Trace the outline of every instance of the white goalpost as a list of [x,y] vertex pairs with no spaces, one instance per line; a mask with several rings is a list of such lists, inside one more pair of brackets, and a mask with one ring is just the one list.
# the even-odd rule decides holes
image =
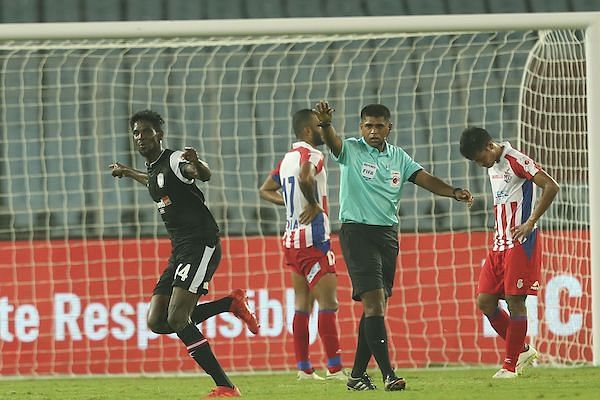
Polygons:
[[[146,313],[152,289],[169,256],[170,246],[163,224],[143,185],[112,178],[108,165],[116,160],[143,170],[143,159],[133,148],[127,124],[130,114],[149,107],[165,117],[167,148],[195,147],[214,172],[210,182],[200,185],[221,228],[224,255],[207,300],[227,294],[234,287],[245,287],[262,326],[258,336],[251,335],[235,317],[225,313],[200,325],[226,370],[244,372],[294,369],[291,323],[294,310],[293,292],[278,239],[286,221],[282,210],[259,200],[257,188],[292,143],[291,114],[324,98],[334,104],[336,130],[345,137],[358,135],[359,109],[370,102],[389,106],[395,128],[390,138],[430,171],[456,186],[469,187],[477,199],[472,209],[407,185],[400,206],[400,252],[396,286],[388,308],[392,364],[401,367],[498,364],[503,346],[476,309],[475,290],[479,267],[490,245],[493,226],[492,201],[486,171],[463,160],[458,150],[459,135],[466,126],[484,126],[498,140],[506,140],[530,155],[558,180],[562,191],[541,221],[544,253],[540,295],[528,300],[529,339],[541,352],[541,365],[600,365],[600,184],[591,171],[600,169],[600,122],[597,111],[600,101],[600,13],[560,13],[294,19],[0,24],[0,277],[0,375],[137,374],[192,372],[196,369],[175,337],[159,337],[146,329]],[[339,280],[339,320],[344,364],[352,361],[360,308],[350,300],[350,284],[335,234]],[[330,213],[334,234],[339,229],[338,210],[339,168],[328,159]],[[311,319],[311,362],[322,369],[324,355]]]

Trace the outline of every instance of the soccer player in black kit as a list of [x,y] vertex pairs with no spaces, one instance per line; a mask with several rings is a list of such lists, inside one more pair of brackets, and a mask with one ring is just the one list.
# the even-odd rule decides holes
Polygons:
[[147,186],[151,196],[164,222],[172,243],[172,254],[153,291],[147,318],[148,328],[158,334],[176,333],[187,348],[189,354],[213,379],[217,385],[205,398],[228,397],[239,397],[240,393],[225,373],[214,355],[206,339],[195,325],[212,316],[229,310],[244,321],[255,335],[258,331],[258,323],[248,307],[245,290],[235,289],[228,296],[209,303],[197,304],[199,297],[208,293],[208,285],[220,261],[221,251],[218,226],[212,214],[205,204],[204,194],[195,184],[195,180],[208,181],[211,175],[208,165],[199,159],[195,150],[189,147],[176,151],[162,147],[164,121],[159,114],[150,110],[134,113],[129,122],[134,142],[139,152],[146,160],[147,172],[143,172],[117,162],[110,165],[113,177],[129,177]]

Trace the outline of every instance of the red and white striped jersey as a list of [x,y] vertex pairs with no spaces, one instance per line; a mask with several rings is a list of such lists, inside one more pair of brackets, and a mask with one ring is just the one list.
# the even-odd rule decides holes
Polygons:
[[[500,159],[488,171],[494,197],[495,232],[493,251],[501,251],[514,247],[513,239],[510,229],[527,221],[531,214],[536,201],[536,192],[533,180],[534,175],[540,171],[540,167],[530,158],[517,150],[512,148],[509,142],[500,143],[504,147]],[[524,242],[527,238],[520,241]]]
[[[330,224],[328,216],[328,210],[326,180],[326,172],[324,168],[324,157],[321,151],[314,148],[304,141],[295,143],[271,173],[271,177],[281,186],[286,209],[286,230],[283,236],[283,245],[287,248],[307,248],[328,241],[330,237]],[[307,161],[311,163],[316,167],[316,198],[324,212],[317,216],[309,225],[299,223],[299,217],[307,203],[298,183],[301,165]]]

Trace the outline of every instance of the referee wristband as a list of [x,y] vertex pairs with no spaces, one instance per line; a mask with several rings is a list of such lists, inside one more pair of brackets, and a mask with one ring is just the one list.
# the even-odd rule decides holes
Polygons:
[[457,201],[459,201],[456,196],[456,192],[458,191],[462,191],[464,189],[460,188],[456,187],[458,188],[454,188],[453,191],[453,198]]

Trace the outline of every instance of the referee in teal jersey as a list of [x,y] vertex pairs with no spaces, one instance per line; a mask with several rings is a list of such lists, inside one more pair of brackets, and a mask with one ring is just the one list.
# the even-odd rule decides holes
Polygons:
[[353,368],[347,384],[348,388],[354,390],[374,390],[375,386],[365,371],[372,354],[381,370],[386,391],[404,390],[406,383],[404,379],[396,376],[390,362],[386,328],[384,320],[387,298],[391,296],[399,248],[398,241],[398,207],[404,182],[409,181],[436,194],[465,202],[470,206],[474,198],[468,190],[453,187],[427,172],[401,148],[386,141],[392,127],[390,111],[386,106],[379,104],[366,105],[361,111],[360,129],[362,137],[342,140],[336,133],[331,122],[334,109],[325,101],[321,101],[315,107],[324,142],[330,149],[334,159],[340,164],[340,219],[342,223],[340,234],[340,243],[353,288],[352,299],[362,302],[363,312],[359,325],[357,346]]

